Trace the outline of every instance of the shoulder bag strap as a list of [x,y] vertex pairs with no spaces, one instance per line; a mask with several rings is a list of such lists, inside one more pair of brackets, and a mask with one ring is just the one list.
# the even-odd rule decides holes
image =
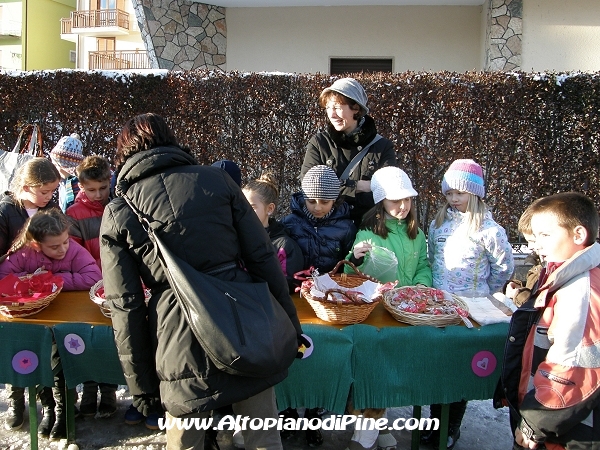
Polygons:
[[350,162],[340,177],[340,181],[342,182],[348,179],[352,174],[352,173],[358,164],[364,157],[368,151],[371,146],[383,137],[381,135],[377,134],[374,139],[363,148]]

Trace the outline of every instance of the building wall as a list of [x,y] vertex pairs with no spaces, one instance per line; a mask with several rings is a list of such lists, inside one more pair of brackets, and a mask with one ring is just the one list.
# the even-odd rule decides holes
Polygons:
[[[4,35],[0,39],[0,67],[4,69],[13,70],[21,70],[21,56],[22,52],[21,45],[21,37]],[[2,8],[2,20],[0,26],[5,30],[14,30],[20,26],[22,35],[22,6],[21,1],[9,0],[0,1]]]
[[523,21],[522,70],[527,71],[600,71],[600,0],[523,0]]
[[483,6],[387,6],[371,7],[356,6],[352,7],[317,7],[227,8],[227,70],[250,71],[318,72],[329,73],[329,57],[392,57],[394,71],[439,71],[444,70],[461,72],[482,69],[483,17]]
[[24,41],[25,48],[23,52],[22,65],[22,70],[37,70],[67,68],[75,68],[75,63],[70,62],[69,57],[70,50],[75,50],[75,44],[60,38],[60,19],[69,16],[70,12],[75,9],[75,0],[23,0],[24,11],[23,16],[24,28],[26,22],[27,35]]

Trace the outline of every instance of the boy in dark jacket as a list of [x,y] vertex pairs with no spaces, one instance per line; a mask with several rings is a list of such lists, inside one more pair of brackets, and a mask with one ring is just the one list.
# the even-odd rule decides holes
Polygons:
[[283,218],[282,222],[289,236],[299,244],[304,257],[304,270],[314,266],[322,274],[331,271],[339,261],[345,258],[346,254],[350,251],[356,235],[356,228],[350,216],[348,204],[339,199],[340,183],[334,171],[326,165],[312,167],[302,179],[302,191],[294,194],[291,201],[291,207],[292,213]]

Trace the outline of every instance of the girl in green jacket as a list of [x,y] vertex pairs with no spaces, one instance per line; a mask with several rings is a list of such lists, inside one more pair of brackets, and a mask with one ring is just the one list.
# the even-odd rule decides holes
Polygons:
[[[399,168],[388,166],[376,171],[370,181],[375,204],[365,215],[348,258],[363,272],[367,253],[375,251],[377,247],[382,247],[394,253],[398,262],[395,272],[382,277],[382,273],[367,273],[382,282],[396,281],[396,287],[420,285],[432,287],[432,273],[427,257],[427,248],[425,235],[418,225],[416,212],[411,199],[417,195],[407,174]],[[388,430],[355,430],[348,448],[352,450],[364,450],[376,447],[385,450],[396,449],[396,440]],[[350,400],[347,410],[352,414],[378,419],[385,416],[387,410],[369,408],[362,411],[354,409]],[[353,270],[346,265],[345,271],[349,273]]]
[[[412,198],[417,195],[407,174],[397,167],[385,167],[375,172],[371,181],[375,204],[364,216],[353,246],[352,252],[348,255],[348,259],[356,265],[362,272],[368,257],[367,253],[375,247],[382,247],[394,253],[398,262],[395,274],[370,273],[367,266],[367,273],[382,282],[396,281],[396,287],[422,285],[429,287],[432,285],[432,273],[427,257],[427,247],[425,235],[418,225],[416,210],[413,206]],[[346,272],[351,273],[352,269],[347,267]]]

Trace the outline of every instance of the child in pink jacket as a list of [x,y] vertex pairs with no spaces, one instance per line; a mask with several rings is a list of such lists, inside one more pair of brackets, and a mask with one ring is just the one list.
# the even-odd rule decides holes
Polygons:
[[[18,236],[0,266],[0,279],[11,273],[17,276],[31,274],[39,270],[50,271],[64,280],[63,290],[88,290],[102,278],[100,269],[89,252],[69,237],[70,221],[57,207],[44,211],[40,211],[28,220],[24,228]],[[42,420],[38,428],[38,434],[53,440],[66,439],[66,414],[64,374],[60,368],[58,354],[53,354],[53,370],[56,369],[53,391],[54,401],[44,406]]]
[[26,226],[9,251],[7,259],[0,266],[0,278],[12,273],[17,276],[31,274],[40,269],[51,272],[64,280],[63,290],[88,290],[98,281],[102,278],[101,272],[94,259],[88,251],[69,237],[70,223],[65,215],[58,209],[51,209],[47,211],[42,211],[30,218]]

